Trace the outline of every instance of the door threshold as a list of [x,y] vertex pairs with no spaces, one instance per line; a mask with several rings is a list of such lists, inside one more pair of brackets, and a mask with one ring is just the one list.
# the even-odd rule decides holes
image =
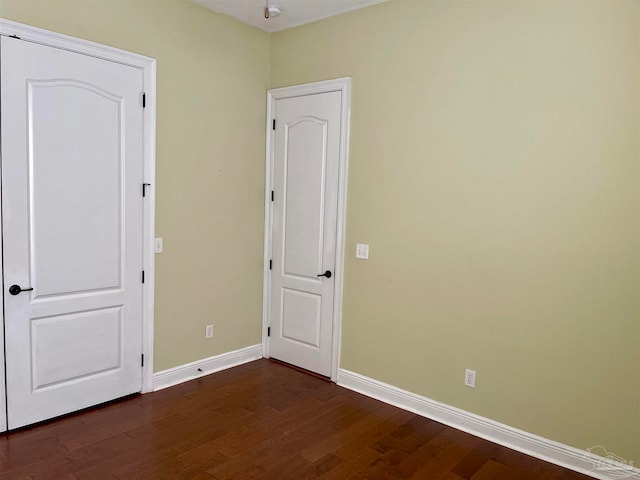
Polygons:
[[317,373],[297,366],[277,359],[271,357],[268,359],[270,362],[278,364],[292,369],[300,372],[314,377],[329,383],[333,383],[330,378],[331,377],[321,375]]

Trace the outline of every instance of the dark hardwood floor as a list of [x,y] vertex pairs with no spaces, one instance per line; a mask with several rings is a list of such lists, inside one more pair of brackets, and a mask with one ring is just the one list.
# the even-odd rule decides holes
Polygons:
[[85,411],[27,429],[0,436],[0,479],[42,480],[71,479],[308,479],[423,479],[576,480],[589,478],[499,446],[358,394],[276,363],[260,360],[151,394],[137,396]]

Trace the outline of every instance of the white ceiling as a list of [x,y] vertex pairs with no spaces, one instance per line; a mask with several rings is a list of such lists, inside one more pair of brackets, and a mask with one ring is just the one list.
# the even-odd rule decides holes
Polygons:
[[269,5],[279,5],[282,10],[281,16],[264,19],[264,11],[266,0],[192,0],[197,3],[219,13],[233,17],[243,22],[269,32],[273,32],[315,21],[386,1],[387,0],[269,0]]

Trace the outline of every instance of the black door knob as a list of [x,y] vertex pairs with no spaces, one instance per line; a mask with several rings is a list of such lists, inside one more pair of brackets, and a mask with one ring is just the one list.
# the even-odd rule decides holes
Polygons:
[[27,291],[31,291],[34,289],[32,288],[27,288],[23,289],[18,285],[15,284],[9,287],[9,293],[14,296],[17,295],[22,292]]
[[322,274],[320,274],[316,276],[321,277],[323,276],[327,278],[331,278],[332,274],[333,273],[329,270],[327,270]]

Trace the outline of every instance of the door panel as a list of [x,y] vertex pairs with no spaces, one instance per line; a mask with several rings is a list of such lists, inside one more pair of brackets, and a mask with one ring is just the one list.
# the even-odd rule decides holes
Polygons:
[[272,242],[273,256],[270,321],[272,329],[270,340],[270,356],[329,377],[331,369],[334,279],[318,276],[326,270],[334,272],[335,264],[338,183],[339,173],[340,117],[342,96],[339,91],[277,100],[275,109],[278,127],[274,135],[274,189],[276,193],[273,209]]
[[[2,36],[1,80],[3,245],[8,425],[12,429],[136,392],[141,390],[142,271],[142,72],[138,68]],[[14,284],[34,290],[11,295],[8,288]]]
[[[28,96],[28,124],[31,131],[29,177],[32,201],[30,207],[31,258],[32,276],[38,279],[33,298],[120,287],[122,268],[121,243],[122,204],[121,197],[124,154],[120,140],[124,138],[123,99],[83,82],[27,80]],[[81,143],[76,140],[79,135],[85,136]],[[61,179],[64,183],[52,182],[53,178]]]
[[291,125],[285,124],[286,148],[284,161],[285,189],[286,196],[283,231],[285,240],[284,257],[284,273],[314,279],[322,267],[323,251],[324,198],[326,154],[327,122],[312,118],[303,118]]
[[[122,368],[122,344],[121,339],[122,307],[112,307],[93,311],[33,319],[31,323],[32,381],[32,389],[36,391],[77,381],[85,381],[87,377],[99,375]],[[82,363],[77,362],[77,358],[82,358]]]
[[299,343],[310,346],[316,349],[320,347],[321,313],[322,299],[321,295],[284,288],[282,288],[282,337],[290,341]]

